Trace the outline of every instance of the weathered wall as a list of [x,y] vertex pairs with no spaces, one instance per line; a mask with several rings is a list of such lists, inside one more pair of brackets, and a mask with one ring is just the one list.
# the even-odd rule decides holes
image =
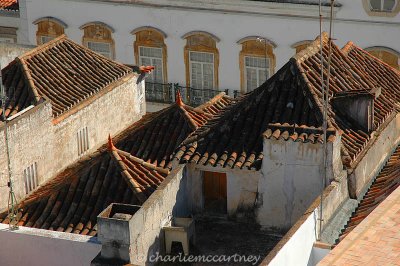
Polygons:
[[236,170],[232,170],[227,172],[227,205],[228,215],[233,216],[240,216],[246,213],[252,213],[259,203],[257,201],[257,193],[259,189],[259,181],[261,177],[261,171]]
[[[323,176],[323,145],[307,143],[269,139],[265,139],[263,148],[264,156],[262,167],[262,176],[259,186],[259,199],[262,203],[257,211],[257,220],[262,226],[269,227],[276,227],[284,229],[289,229],[308,207],[317,196],[321,193]],[[333,176],[333,171],[337,171],[337,167],[332,168],[332,156],[337,157],[337,152],[333,152],[333,146],[336,150],[339,145],[328,143],[328,169],[327,178]],[[325,184],[329,185],[329,179]],[[340,138],[336,138],[337,143]]]
[[30,45],[21,45],[17,44],[5,43],[0,42],[0,68],[2,69],[5,67],[12,61],[17,57],[30,50],[34,48],[36,46]]
[[365,155],[357,165],[353,172],[349,177],[349,189],[350,194],[353,198],[357,197],[359,199],[363,196],[374,178],[379,172],[388,158],[399,144],[400,140],[400,114],[397,114],[395,118],[391,121],[383,131],[374,135],[375,141],[371,147],[370,147]]
[[89,150],[84,154],[89,153],[105,143],[109,134],[114,135],[141,118],[145,111],[140,112],[140,104],[138,98],[136,86],[136,77],[131,75],[123,79],[123,83],[104,94],[88,105],[83,107],[77,106],[78,111],[69,115],[54,126],[55,138],[55,152],[54,156],[58,159],[54,165],[55,171],[59,171],[78,159],[77,131],[86,126],[88,128],[89,140]]
[[[107,141],[108,134],[115,135],[142,117],[146,109],[144,97],[140,95],[136,85],[136,76],[132,74],[122,79],[118,87],[108,89],[93,96],[94,100],[89,99],[72,109],[66,114],[64,119],[52,119],[51,103],[44,103],[37,106],[9,122],[8,126],[9,130],[10,156],[12,164],[12,173],[17,201],[25,197],[25,190],[23,176],[23,170],[36,161],[39,184],[43,183],[67,166],[79,159],[77,143],[77,131],[85,126],[88,126],[90,148],[85,154],[94,150]],[[7,207],[8,193],[7,180],[8,180],[4,133],[1,125],[0,128],[0,211]],[[144,87],[144,81],[139,84],[143,93]]]
[[[329,252],[328,245],[323,244],[327,242],[322,242],[317,245],[316,241],[320,232],[320,223],[321,197],[318,195],[296,222],[267,256],[260,265],[277,265],[281,266],[302,265],[315,265]],[[341,207],[348,198],[346,178],[342,178],[340,182],[334,181],[323,191],[322,212],[322,221],[330,221],[336,215],[336,211]],[[322,224],[323,228],[327,225]]]
[[138,265],[144,265],[147,258],[163,250],[164,242],[162,231],[162,226],[166,224],[169,219],[173,216],[178,217],[184,217],[190,214],[189,213],[186,204],[186,176],[184,166],[180,166],[180,167],[172,171],[169,175],[152,195],[147,200],[137,212],[133,216],[132,221],[135,226],[131,232],[131,242],[133,238],[134,248],[131,252],[134,258],[133,264]]
[[96,238],[61,232],[57,232],[33,228],[21,227],[17,230],[13,231],[9,230],[8,225],[0,224],[0,241],[3,243],[0,249],[0,265],[5,266],[25,265],[36,266],[50,265],[65,266],[88,266],[93,258],[97,255],[101,247]]
[[[39,184],[51,177],[54,172],[54,161],[58,160],[53,156],[54,152],[54,135],[53,130],[51,104],[47,102],[44,102],[24,113],[20,116],[8,122],[9,150],[10,152],[11,166],[14,188],[17,200],[21,199],[25,194],[25,190],[23,176],[23,170],[34,162],[37,162]],[[0,125],[0,210],[6,209],[8,198],[8,190],[7,183],[8,179],[4,124]]]
[[239,216],[239,217],[247,213],[252,213],[257,206],[257,196],[259,181],[261,177],[261,171],[236,170],[218,167],[211,167],[188,164],[188,174],[190,177],[187,182],[188,196],[188,203],[191,210],[195,213],[201,213],[204,208],[203,179],[203,171],[227,173],[227,209],[228,215],[232,217]]

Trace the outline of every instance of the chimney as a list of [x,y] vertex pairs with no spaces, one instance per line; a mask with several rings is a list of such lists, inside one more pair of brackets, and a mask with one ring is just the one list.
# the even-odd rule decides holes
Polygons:
[[375,130],[374,125],[374,102],[379,96],[381,92],[381,88],[376,88],[369,91],[365,90],[354,90],[335,93],[332,99],[332,105],[336,114],[348,120],[355,128],[360,129],[366,132],[370,132]]
[[134,238],[132,234],[134,226],[133,223],[133,216],[140,208],[140,206],[126,204],[112,203],[102,212],[97,216],[98,236],[98,240],[102,243],[101,251],[91,263],[91,266],[121,266],[132,265],[133,257],[132,251],[133,249]]

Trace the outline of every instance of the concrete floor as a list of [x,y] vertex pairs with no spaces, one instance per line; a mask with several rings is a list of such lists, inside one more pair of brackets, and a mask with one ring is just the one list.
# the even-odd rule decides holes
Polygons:
[[[283,235],[278,232],[260,230],[260,228],[257,224],[249,222],[237,222],[229,220],[225,217],[221,216],[208,216],[195,217],[196,225],[196,243],[190,247],[190,254],[195,256],[198,255],[226,255],[220,260],[231,258],[231,261],[227,262],[209,263],[195,262],[178,263],[177,261],[173,263],[160,263],[157,265],[258,265],[280,240]],[[182,253],[182,249],[180,244],[174,243],[172,247],[172,256]],[[254,257],[251,261],[243,262],[245,261],[238,262],[240,256],[244,256],[250,259],[249,255]],[[238,261],[235,263],[234,259]]]

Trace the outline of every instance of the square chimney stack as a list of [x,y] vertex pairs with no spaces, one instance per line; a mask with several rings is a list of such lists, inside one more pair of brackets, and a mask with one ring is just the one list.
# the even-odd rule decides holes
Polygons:
[[91,263],[92,266],[103,266],[132,265],[133,257],[133,246],[135,238],[133,235],[134,221],[133,216],[140,208],[140,206],[126,204],[112,203],[102,212],[97,216],[98,236],[98,240],[102,243],[101,251]]

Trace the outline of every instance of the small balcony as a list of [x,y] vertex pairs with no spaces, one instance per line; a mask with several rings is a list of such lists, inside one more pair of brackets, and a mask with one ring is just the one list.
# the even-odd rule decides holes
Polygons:
[[[196,88],[182,86],[177,83],[162,83],[148,82],[146,81],[145,93],[147,102],[151,102],[165,104],[169,104],[175,102],[175,95],[179,89],[184,103],[194,107],[198,106],[208,101],[214,97],[218,94],[222,92],[221,90],[209,89],[194,89]],[[238,93],[238,90],[232,90],[232,96],[237,97]],[[223,91],[228,95],[230,95],[229,88]]]

